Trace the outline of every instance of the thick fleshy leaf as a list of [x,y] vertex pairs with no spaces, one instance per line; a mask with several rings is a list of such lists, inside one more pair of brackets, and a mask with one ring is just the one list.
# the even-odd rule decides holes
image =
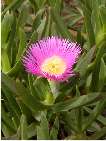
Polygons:
[[25,88],[22,84],[18,83],[17,83],[13,80],[12,80],[8,77],[6,75],[2,74],[2,82],[4,85],[6,87],[13,93],[17,96],[21,98],[19,99],[34,112],[37,110],[42,110],[48,107],[49,106],[47,106],[43,104],[30,94],[29,90]]
[[50,139],[49,134],[49,124],[46,117],[45,113],[42,112],[41,118],[41,122],[39,126],[37,128],[37,140],[46,140]]
[[57,138],[59,127],[59,121],[58,117],[56,117],[54,123],[50,132],[50,139],[54,140],[58,139]]
[[21,135],[21,140],[25,140],[26,139],[27,140],[28,139],[27,134],[27,120],[25,115],[22,115],[20,121],[20,127],[21,133],[20,131]]
[[82,56],[79,60],[75,68],[75,71],[80,73],[81,76],[83,76],[86,72],[88,66],[93,58],[95,50],[95,47],[92,48],[88,51],[86,55],[82,55]]
[[3,106],[1,105],[2,106],[1,109],[1,119],[3,123],[2,125],[3,127],[3,132],[5,132],[7,136],[11,134],[11,133],[15,133],[16,130],[13,123],[12,119],[10,119],[8,113],[5,112],[7,111],[5,111]]
[[100,66],[101,59],[106,50],[106,41],[105,41],[101,43],[99,47],[98,52],[97,52],[94,64],[94,68],[92,72],[92,77],[91,86],[90,90],[93,91],[97,91],[98,89],[99,78]]
[[53,107],[53,109],[52,107],[53,112],[57,112],[66,111],[80,107],[85,105],[93,103],[95,101],[97,101],[105,97],[106,96],[105,93],[92,93],[78,97],[72,98],[74,99],[67,100],[63,102],[56,103]]
[[20,61],[19,60],[25,50],[26,44],[26,36],[24,30],[21,28],[19,28],[19,39],[20,41],[18,51],[16,58],[16,61]]
[[1,37],[2,48],[4,48],[4,46],[2,45],[6,44],[9,33],[10,32],[13,21],[13,17],[14,19],[13,14],[6,13],[1,23],[1,29],[2,39]]
[[55,9],[52,8],[51,11],[52,17],[57,26],[58,30],[63,37],[66,38],[72,39],[73,38],[71,34],[68,30],[64,24],[62,20],[58,14],[59,13],[56,13]]
[[23,0],[18,1],[20,0],[14,0],[3,10],[2,15],[3,17],[5,13],[10,9],[15,9],[21,5],[19,4],[21,4],[25,1]]
[[[106,126],[106,118],[104,116],[100,115],[98,115],[97,118],[98,121],[102,123],[102,124]],[[92,111],[90,108],[86,107],[84,107],[85,111],[88,111],[86,112],[91,113]]]
[[104,127],[99,131],[95,133],[95,134],[88,138],[90,139],[88,140],[92,139],[93,140],[97,140],[101,139],[101,138],[106,136],[106,127]]
[[96,106],[91,113],[87,118],[86,120],[85,118],[85,122],[82,129],[83,131],[88,128],[97,117],[103,110],[104,106],[106,103],[106,101],[102,101],[104,100],[101,101],[96,104]]

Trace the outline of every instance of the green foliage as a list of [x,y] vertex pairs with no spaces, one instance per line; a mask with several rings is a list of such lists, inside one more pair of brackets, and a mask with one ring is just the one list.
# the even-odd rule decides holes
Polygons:
[[46,114],[45,113],[41,113],[41,121],[40,126],[37,127],[37,140],[41,140],[44,139],[49,140],[50,139],[49,134],[49,128],[48,121],[46,117]]
[[[72,1],[52,0],[4,0],[2,5],[1,22],[1,32],[2,36],[1,41],[1,71],[2,69],[1,78],[1,125],[2,139],[6,140],[23,139],[27,140],[30,139],[52,139],[50,140],[59,139],[106,139],[106,68],[106,0],[76,0]],[[76,75],[70,78],[68,82],[56,83],[47,80],[47,79],[38,77],[34,75],[28,74],[24,70],[21,59],[28,46],[32,43],[44,37],[53,36],[53,35],[60,36],[79,43],[82,49],[82,54],[74,68]]]

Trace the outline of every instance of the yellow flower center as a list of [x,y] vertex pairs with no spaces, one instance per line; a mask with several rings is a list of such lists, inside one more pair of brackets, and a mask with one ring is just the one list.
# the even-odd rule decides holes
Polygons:
[[41,67],[42,71],[48,73],[52,74],[53,75],[58,75],[63,74],[66,68],[66,64],[63,59],[58,56],[53,56],[49,58],[44,61]]

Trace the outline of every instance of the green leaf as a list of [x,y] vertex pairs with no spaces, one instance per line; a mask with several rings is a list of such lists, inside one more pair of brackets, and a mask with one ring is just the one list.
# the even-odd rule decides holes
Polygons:
[[36,0],[35,1],[39,9],[41,9],[43,7],[47,0],[38,0],[40,1]]
[[47,22],[45,28],[44,35],[43,36],[45,37],[50,36],[51,30],[52,17],[51,16],[51,10],[52,9],[48,8],[47,15]]
[[21,136],[21,140],[27,140],[28,139],[27,134],[27,120],[25,115],[22,115],[20,120],[20,124]]
[[16,45],[16,39],[15,41],[16,37],[16,31],[17,33],[16,28],[16,17],[14,16],[14,12],[13,15],[13,22],[11,26],[11,29],[9,33],[7,45],[7,51],[10,63],[12,64],[10,65],[13,65],[15,61],[16,55],[16,50],[17,52]]
[[14,118],[15,117],[17,127],[19,125],[19,121],[21,113],[19,105],[18,105],[14,96],[8,88],[8,87],[5,86],[3,82],[2,85],[2,89],[3,93],[8,101],[9,106],[10,106],[13,113]]
[[[100,11],[99,10],[99,5],[98,0],[94,0],[96,1],[92,1],[93,10],[92,13],[91,20],[92,18],[92,23],[95,35],[96,36],[101,29],[101,25],[102,27],[99,15]],[[96,16],[95,17],[95,15],[96,15]]]
[[67,100],[63,102],[56,103],[53,107],[53,109],[52,107],[53,112],[57,112],[66,111],[77,108],[82,106],[87,105],[91,103],[92,103],[97,100],[97,101],[105,97],[106,96],[105,93],[92,93],[78,97],[76,97],[72,99]]
[[38,10],[35,16],[35,18],[33,22],[32,29],[33,32],[35,30],[36,32],[36,30],[40,24],[41,22],[41,17],[45,11],[45,8],[42,8]]
[[58,87],[59,83],[55,82],[57,81],[48,80],[51,91],[54,96],[55,99],[59,94]]
[[22,4],[20,8],[20,13],[18,18],[17,19],[17,28],[20,27],[24,27],[24,26],[27,21],[29,14],[29,10],[27,4]]
[[92,48],[88,51],[86,55],[83,54],[81,58],[79,60],[74,70],[77,72],[79,72],[82,77],[85,73],[86,73],[88,65],[89,65],[92,60],[93,56],[94,56],[95,48],[94,46],[93,48]]
[[62,36],[62,37],[70,39],[74,39],[73,38],[71,34],[68,30],[66,26],[64,24],[60,16],[57,12],[57,10],[56,12],[54,8],[51,8],[51,13],[53,20],[55,23],[58,29],[58,30]]
[[[80,133],[82,129],[82,122],[83,118],[82,111],[83,109],[81,107],[75,110],[75,115],[76,119],[75,117],[76,121],[79,134]],[[80,92],[77,85],[76,86],[76,97],[80,97]]]
[[[13,67],[7,71],[6,70],[6,74],[11,75],[9,76],[13,76],[17,75],[18,72],[19,74],[19,70],[22,69],[21,58],[21,57],[23,54],[25,50],[26,44],[26,36],[23,30],[20,28],[19,31],[19,37],[20,39],[18,52],[16,58],[17,61]],[[12,44],[12,41],[15,35],[14,31],[15,29],[14,25],[13,27],[14,27],[12,31],[11,32],[9,41],[8,48],[9,55],[11,55],[10,50],[11,50],[11,48],[13,53],[11,54],[14,54],[14,50],[15,46],[13,49],[13,45],[15,44]],[[14,57],[15,59],[15,56],[14,56],[11,58],[13,63],[14,62],[16,62],[14,60],[16,59],[13,60]]]
[[[97,118],[98,121],[102,123],[102,124],[106,126],[106,118],[101,115],[98,115]],[[86,107],[84,107],[85,111],[88,111],[86,112],[91,113],[92,111],[90,108]]]
[[66,125],[68,126],[70,130],[72,130],[76,132],[78,132],[77,123],[76,122],[75,115],[76,117],[75,112],[75,110],[70,110],[72,111],[62,112],[62,118]]
[[[1,119],[3,123],[3,126],[6,126],[2,129],[7,130],[6,131],[8,135],[8,131],[10,133],[14,133],[16,130],[13,123],[12,119],[10,118],[8,114],[5,110],[2,104],[1,105]],[[5,128],[6,129],[4,129],[4,128]]]
[[100,19],[99,19],[101,22],[101,27],[96,37],[96,43],[97,45],[106,40],[106,17],[105,19],[106,15],[106,10],[105,5],[101,5],[99,8],[99,13]]
[[[35,137],[36,133],[36,124],[37,123],[33,122],[29,125],[28,125],[26,129],[24,129],[27,134],[27,139],[29,139],[33,137]],[[2,139],[9,140],[20,140],[21,136],[22,132],[21,134],[20,125],[19,127],[16,134],[13,135],[13,134],[10,136],[4,136],[6,137]],[[23,125],[22,128],[23,130]],[[24,125],[24,127],[25,127],[25,126]],[[4,133],[4,132],[3,131],[3,133]],[[24,133],[24,135],[25,135],[25,134]],[[26,138],[26,137],[25,136],[25,138]]]
[[106,33],[106,28],[105,30],[106,24],[106,17],[105,19],[106,15],[106,7],[101,5],[99,8],[100,12],[100,16],[102,23],[105,33]]
[[19,7],[20,5],[21,4],[25,1],[23,0],[18,1],[20,0],[14,0],[3,10],[2,14],[2,18],[6,12],[11,9]]
[[14,67],[10,69],[6,74],[10,76],[14,76],[18,74],[21,69],[22,69],[21,58],[20,59],[17,63],[16,61],[16,64],[13,66]]
[[38,39],[41,39],[43,36],[47,22],[47,17],[44,17],[41,21],[41,23],[37,29],[38,37]]
[[79,1],[83,12],[85,24],[85,26],[88,38],[90,48],[91,47],[95,44],[95,38],[93,28],[91,21],[91,17],[92,11],[88,3],[89,3],[87,0],[83,1],[81,0]]
[[68,27],[72,28],[76,23],[82,19],[83,18],[79,15],[77,15],[74,19],[69,21],[68,23]]
[[2,80],[2,85],[3,85],[9,89],[9,91],[10,91],[15,94],[15,95],[19,97],[19,98],[31,111],[36,112],[36,110],[42,110],[51,106],[44,105],[41,101],[40,101],[31,95],[29,89],[25,88],[21,83],[17,83],[13,80],[11,79],[7,76],[3,74],[2,73],[2,78],[1,82]]
[[5,138],[1,138],[1,139],[5,139],[13,135],[13,132],[2,120],[1,125],[1,130],[4,137]]
[[59,14],[61,9],[62,4],[62,0],[48,0],[48,3],[51,4],[49,5],[55,9],[55,12],[56,10]]
[[34,76],[30,74],[28,74],[28,79],[29,87],[31,94],[39,99],[39,94],[38,96],[39,90],[37,92],[35,91],[36,87],[35,89],[33,82],[34,82]]
[[38,35],[37,31],[35,30],[32,34],[30,40],[31,43],[37,41]]
[[14,118],[14,120],[17,126],[19,125],[19,121],[21,113],[20,107],[19,106],[13,93],[12,94],[9,88],[8,90],[8,86],[7,88],[3,82],[1,87],[3,92],[2,95],[3,96],[7,97],[6,98],[6,102],[8,102],[7,106],[8,104],[8,107],[12,108],[11,109],[10,111],[11,113]]
[[78,76],[74,77],[76,76],[72,77],[71,77],[69,81],[67,82],[69,83],[64,82],[60,84],[59,83],[55,84],[58,89],[59,93],[58,92],[58,96],[55,101],[57,102],[61,101],[65,101],[64,100],[67,96],[71,97],[70,94],[72,91],[74,87],[75,87],[79,80]]
[[49,134],[49,125],[45,114],[43,112],[41,118],[41,123],[40,124],[37,128],[37,140],[46,140],[50,139]]
[[18,52],[16,57],[16,61],[19,61],[20,58],[23,53],[24,50],[26,46],[26,36],[24,30],[21,28],[19,28],[19,40],[20,40]]
[[38,6],[35,0],[29,0],[31,3],[33,7],[34,11],[38,11],[38,9],[39,11]]
[[105,41],[101,43],[99,47],[98,45],[99,48],[97,53],[96,56],[93,69],[92,74],[92,79],[90,89],[92,91],[97,91],[98,89],[99,75],[100,69],[100,65],[101,59],[104,53],[105,53],[106,47],[106,42]]
[[32,91],[34,88],[34,93],[32,94],[36,96],[35,97],[37,96],[38,97],[42,100],[45,100],[46,96],[50,94],[51,93],[48,81],[47,80],[47,79],[42,78],[38,78],[34,81],[33,82],[33,87]]
[[57,139],[59,127],[59,121],[58,117],[56,117],[52,128],[50,132],[50,139],[55,140]]
[[31,111],[23,102],[19,101],[20,108],[22,113],[27,117],[27,120],[30,120],[32,116],[32,112]]
[[32,122],[27,128],[27,135],[28,139],[29,139],[33,137],[37,134],[36,131],[37,133],[36,128],[36,123]]
[[106,77],[106,66],[104,61],[102,57],[101,62],[99,76],[99,91],[101,91],[104,86]]
[[9,32],[10,32],[13,21],[13,14],[6,13],[1,23],[1,33],[2,37],[1,38],[2,48],[6,48],[7,47],[3,44],[6,44],[8,38]]
[[87,118],[87,120],[86,118],[83,126],[82,131],[85,131],[92,123],[97,117],[100,113],[101,115],[101,113],[103,110],[104,106],[106,103],[106,101],[101,100],[101,101],[96,104],[96,106],[91,113]]
[[92,139],[93,140],[97,140],[101,139],[101,138],[106,136],[106,127],[103,127],[102,129],[94,134],[90,137],[89,136],[89,140]]
[[1,64],[2,62],[2,72],[6,73],[11,69],[11,65],[9,59],[7,52],[5,49],[2,49]]

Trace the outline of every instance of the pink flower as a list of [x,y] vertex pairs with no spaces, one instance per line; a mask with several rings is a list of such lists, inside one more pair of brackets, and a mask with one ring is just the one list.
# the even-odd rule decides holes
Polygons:
[[68,41],[70,40],[60,38],[58,37],[47,37],[49,38],[45,38],[31,45],[27,51],[26,50],[26,55],[24,56],[22,60],[26,70],[28,72],[35,75],[44,77],[51,80],[60,81],[64,81],[68,79],[70,77],[74,75],[73,68],[73,66],[76,62],[81,52],[81,50],[80,46],[73,42]]

